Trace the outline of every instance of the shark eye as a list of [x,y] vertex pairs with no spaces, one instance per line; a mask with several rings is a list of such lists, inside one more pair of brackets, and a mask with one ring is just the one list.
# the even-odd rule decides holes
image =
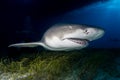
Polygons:
[[86,29],[85,28],[84,33],[89,34],[88,30]]
[[85,33],[89,31],[87,30],[86,28],[84,31]]

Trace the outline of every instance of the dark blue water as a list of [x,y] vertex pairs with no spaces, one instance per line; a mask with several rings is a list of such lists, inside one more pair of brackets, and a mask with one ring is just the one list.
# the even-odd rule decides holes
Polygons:
[[98,26],[104,29],[105,29],[105,35],[101,38],[92,42],[89,43],[91,44],[87,47],[90,48],[103,48],[114,49],[112,48],[119,49],[120,47],[120,39],[119,34],[120,36],[120,30],[119,25],[120,27],[120,20],[119,22],[120,16],[120,1],[118,0],[86,0],[76,1],[78,0],[68,2],[66,1],[56,1],[52,0],[52,1],[47,0],[43,1],[42,0],[40,1],[34,0],[36,1],[29,0],[31,1],[25,0],[19,1],[10,1],[4,0],[1,9],[1,22],[0,27],[1,25],[0,34],[1,37],[0,42],[1,46],[0,47],[0,52],[5,53],[6,56],[8,51],[7,49],[8,45],[15,43],[28,42],[39,41],[43,35],[46,30],[53,25],[59,23],[70,23],[85,24],[89,25]]
[[[54,3],[47,0],[45,1],[35,1],[29,0],[31,1],[26,0],[22,1],[11,1],[11,2],[6,0],[6,3],[4,0],[4,2],[1,13],[2,13],[1,18],[1,25],[0,36],[2,36],[1,41],[0,39],[1,47],[7,47],[9,44],[21,42],[27,42],[36,41],[40,40],[45,31],[50,27],[55,24],[60,23],[70,23],[85,24],[90,25],[97,26],[101,27],[105,29],[105,35],[101,39],[91,42],[89,47],[96,48],[120,48],[120,37],[119,39],[120,29],[119,27],[120,25],[119,21],[120,17],[120,1],[118,0],[91,0],[81,1],[81,4],[78,4],[77,1],[72,1],[67,4],[67,2],[56,2]],[[59,6],[62,4],[64,6]],[[51,7],[50,5],[51,3]],[[55,7],[56,5],[56,9]]]

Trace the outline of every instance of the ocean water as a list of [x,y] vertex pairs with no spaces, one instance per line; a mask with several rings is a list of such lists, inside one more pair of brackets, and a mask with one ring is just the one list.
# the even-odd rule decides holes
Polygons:
[[[22,1],[10,1],[12,2],[5,0],[2,5],[3,7],[1,13],[2,13],[1,18],[1,22],[0,27],[1,25],[0,36],[1,34],[0,42],[1,46],[0,47],[0,54],[1,52],[0,61],[0,80],[55,80],[120,80],[120,26],[120,1],[118,0],[97,0],[99,1],[91,0],[81,1],[81,4],[77,4],[77,1],[73,1],[73,3],[68,3],[63,1],[59,1],[54,3],[48,0],[44,1],[34,1],[30,0],[30,1],[26,0]],[[85,24],[89,25],[98,26],[104,29],[105,31],[105,35],[101,38],[97,40],[90,42],[89,46],[85,48],[80,50],[68,51],[69,52],[63,51],[52,51],[46,50],[42,47],[28,48],[16,48],[14,47],[8,48],[8,45],[16,43],[30,42],[39,41],[42,37],[45,31],[53,25],[58,23],[79,24]],[[63,7],[59,7],[62,3]],[[76,5],[80,5],[81,6],[76,6]],[[67,5],[68,7],[65,6]]]

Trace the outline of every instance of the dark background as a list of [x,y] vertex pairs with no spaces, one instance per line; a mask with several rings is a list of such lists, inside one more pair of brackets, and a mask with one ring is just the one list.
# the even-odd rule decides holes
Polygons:
[[[14,43],[27,42],[37,41],[40,40],[45,31],[52,25],[58,23],[75,23],[92,25],[99,26],[105,28],[106,32],[105,36],[101,39],[90,43],[92,44],[88,47],[97,48],[119,48],[120,46],[120,34],[119,29],[120,23],[119,25],[120,17],[119,11],[120,7],[120,1],[118,0],[2,0],[0,3],[1,4],[0,11],[0,52],[2,53],[6,53],[8,49],[7,46]],[[117,2],[114,1],[119,1]]]

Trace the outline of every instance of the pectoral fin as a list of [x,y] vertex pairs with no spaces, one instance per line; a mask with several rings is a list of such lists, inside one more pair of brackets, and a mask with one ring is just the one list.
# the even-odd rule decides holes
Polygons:
[[22,43],[12,44],[7,47],[35,47],[41,45],[37,42],[34,42],[30,43]]

